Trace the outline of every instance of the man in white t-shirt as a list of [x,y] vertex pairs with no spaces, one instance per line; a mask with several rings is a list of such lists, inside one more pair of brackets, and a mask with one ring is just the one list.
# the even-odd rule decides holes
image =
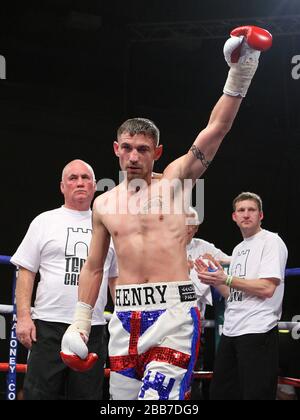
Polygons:
[[[78,297],[78,283],[80,271],[87,257],[92,233],[91,211],[90,206],[96,190],[94,170],[88,164],[80,160],[74,160],[64,167],[60,186],[64,199],[64,206],[42,213],[33,220],[21,244],[11,260],[19,269],[16,292],[17,308],[17,337],[24,346],[31,350],[28,362],[28,368],[24,384],[24,395],[27,400],[82,399],[101,399],[104,374],[104,364],[107,352],[105,329],[106,323],[103,312],[106,303],[108,278],[117,278],[116,257],[111,243],[104,266],[103,281],[92,319],[91,338],[89,342],[90,351],[99,355],[96,365],[89,371],[83,373],[75,372],[67,367],[62,361],[59,354],[62,336],[73,318],[75,307]],[[38,271],[40,275],[33,311],[31,315],[31,303],[35,279]]]
[[224,321],[224,328],[215,362],[214,375],[211,388],[211,399],[230,400],[242,399],[247,400],[272,400],[276,399],[277,380],[279,364],[278,349],[278,331],[277,324],[281,316],[284,291],[284,281],[287,258],[287,249],[281,238],[276,234],[261,228],[261,222],[263,218],[262,202],[260,197],[253,193],[242,193],[233,200],[233,219],[241,231],[244,240],[234,248],[229,275],[225,274],[220,265],[218,270],[214,272],[208,272],[200,260],[195,263],[200,278],[203,283],[217,287],[227,299]]

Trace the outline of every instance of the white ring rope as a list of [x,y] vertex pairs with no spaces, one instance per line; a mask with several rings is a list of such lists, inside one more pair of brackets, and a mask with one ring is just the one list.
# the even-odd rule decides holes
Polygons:
[[[291,331],[295,329],[296,328],[300,330],[300,322],[284,322],[284,321],[278,323],[278,327],[280,330],[284,330]],[[13,306],[11,305],[1,305],[0,303],[0,314],[11,314],[13,310]],[[202,320],[201,322],[204,327],[207,328],[214,328],[215,326],[215,321],[213,320]],[[104,317],[107,322],[109,322],[112,316],[112,314],[107,312],[104,312]],[[33,310],[33,308],[30,309]]]

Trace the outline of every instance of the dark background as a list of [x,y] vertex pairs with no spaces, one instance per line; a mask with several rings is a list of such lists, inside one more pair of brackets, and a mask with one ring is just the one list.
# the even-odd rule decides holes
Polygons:
[[[178,0],[68,0],[10,1],[0,5],[0,54],[6,58],[6,80],[0,80],[1,201],[0,234],[0,254],[12,255],[23,237],[31,220],[41,212],[59,206],[62,202],[59,187],[61,171],[66,163],[75,158],[86,160],[94,167],[97,179],[111,178],[118,182],[118,160],[113,156],[112,144],[118,126],[127,118],[141,116],[153,119],[161,129],[161,141],[164,145],[164,154],[155,169],[160,172],[170,162],[187,151],[197,134],[206,125],[211,109],[221,94],[227,73],[227,66],[223,59],[222,47],[231,29],[242,24],[256,24],[270,30],[274,36],[274,47],[262,56],[261,64],[231,132],[226,138],[209,170],[205,174],[205,219],[200,231],[201,236],[229,253],[240,240],[240,233],[231,220],[231,201],[241,191],[250,190],[263,196],[265,215],[264,227],[280,234],[289,248],[289,267],[300,267],[300,259],[298,247],[300,232],[299,204],[300,120],[300,80],[291,79],[292,57],[300,54],[300,5],[298,0]],[[299,312],[300,284],[298,278],[289,278],[287,282],[283,319],[289,321]],[[10,304],[10,271],[1,266],[0,303]]]

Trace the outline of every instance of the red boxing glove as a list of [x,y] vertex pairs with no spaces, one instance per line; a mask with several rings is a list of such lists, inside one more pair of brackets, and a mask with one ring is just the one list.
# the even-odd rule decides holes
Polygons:
[[64,363],[73,370],[76,371],[83,372],[88,370],[92,368],[95,364],[98,359],[98,358],[97,354],[93,353],[89,353],[86,359],[82,359],[78,356],[74,354],[67,354],[62,351],[61,350],[60,355]]
[[93,353],[88,353],[87,343],[91,328],[92,310],[91,306],[83,302],[77,302],[76,307],[73,324],[69,326],[64,334],[62,339],[60,356],[66,365],[76,371],[82,372],[91,369],[94,365],[98,358],[97,354]]
[[272,42],[273,38],[270,32],[266,30],[256,26],[242,26],[235,29],[231,31],[231,36],[237,36],[235,37],[244,36],[247,43],[252,49],[260,51],[267,51],[272,46]]
[[254,26],[242,26],[231,31],[231,37],[226,42],[224,46],[224,53],[225,59],[230,67],[230,69],[226,83],[224,87],[224,93],[231,96],[238,96],[245,97],[253,77],[257,68],[261,51],[265,51],[272,46],[272,35],[267,30]]

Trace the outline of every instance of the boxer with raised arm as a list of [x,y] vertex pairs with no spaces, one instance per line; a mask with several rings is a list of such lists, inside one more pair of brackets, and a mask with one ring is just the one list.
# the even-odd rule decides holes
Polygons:
[[[110,380],[110,392],[113,399],[183,399],[190,385],[193,368],[197,356],[199,337],[199,316],[194,288],[189,277],[186,252],[186,215],[184,209],[180,212],[172,211],[181,200],[179,184],[188,178],[194,182],[203,174],[214,157],[223,139],[231,127],[257,67],[260,51],[268,49],[272,42],[272,36],[267,31],[254,27],[243,27],[235,30],[224,46],[225,57],[231,68],[224,89],[224,93],[213,109],[207,127],[202,130],[187,153],[167,166],[161,179],[151,179],[154,162],[162,155],[162,147],[159,143],[159,131],[152,121],[141,118],[127,120],[119,129],[114,151],[126,176],[125,180],[116,187],[97,198],[93,208],[93,233],[89,256],[80,276],[79,297],[74,323],[69,327],[62,341],[62,356],[65,362],[76,369],[83,364],[87,366],[93,363],[93,356],[88,354],[86,343],[88,339],[92,309],[98,294],[105,259],[111,236],[114,243],[118,262],[119,274],[115,299],[115,311],[110,324],[110,341],[109,348],[111,375]],[[166,190],[165,185],[179,179],[177,186],[172,185]]]

